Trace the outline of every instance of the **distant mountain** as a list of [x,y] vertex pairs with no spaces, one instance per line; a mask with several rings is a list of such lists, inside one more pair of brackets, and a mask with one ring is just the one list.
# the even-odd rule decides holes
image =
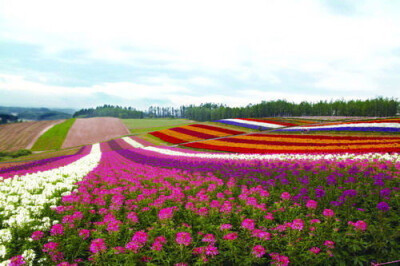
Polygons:
[[38,121],[45,120],[51,120],[66,119],[71,118],[75,110],[71,109],[53,108],[52,109],[48,108],[36,108],[14,107],[8,107],[0,106],[0,114],[6,114],[16,116],[21,120],[34,120]]

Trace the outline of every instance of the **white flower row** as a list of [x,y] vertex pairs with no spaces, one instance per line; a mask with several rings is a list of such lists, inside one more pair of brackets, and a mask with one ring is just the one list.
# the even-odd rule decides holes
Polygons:
[[140,148],[144,147],[143,145],[136,141],[135,141],[129,137],[123,137],[122,139],[133,147],[136,148]]
[[302,126],[292,127],[288,128],[288,130],[301,129],[308,129],[308,128],[312,129],[335,128],[352,127],[356,128],[373,127],[392,128],[400,128],[400,123],[348,123],[346,124],[334,124],[330,125],[312,126]]
[[28,226],[35,230],[46,230],[57,221],[52,221],[50,217],[45,217],[43,212],[50,206],[54,206],[60,201],[60,196],[68,194],[73,190],[77,181],[79,181],[97,166],[101,158],[100,144],[94,144],[89,154],[74,162],[68,165],[46,171],[28,174],[3,180],[0,184],[0,221],[3,221],[0,225],[0,242],[0,258],[6,256],[4,247],[13,240],[10,228],[17,229]]
[[257,126],[260,126],[268,128],[279,128],[286,127],[286,126],[273,123],[267,122],[252,121],[248,120],[236,119],[222,119],[218,121],[229,121],[237,123],[246,124]]
[[142,145],[131,139],[130,138],[129,144],[136,148],[142,148],[151,151],[166,155],[191,157],[195,158],[218,159],[241,160],[271,160],[275,159],[280,160],[297,160],[301,159],[314,160],[327,159],[327,160],[364,159],[371,160],[376,159],[388,161],[400,161],[400,154],[397,153],[393,154],[368,153],[364,154],[355,154],[351,153],[339,154],[242,154],[234,153],[230,154],[222,153],[209,153],[205,152],[199,153],[190,153],[165,149],[158,147],[145,147]]

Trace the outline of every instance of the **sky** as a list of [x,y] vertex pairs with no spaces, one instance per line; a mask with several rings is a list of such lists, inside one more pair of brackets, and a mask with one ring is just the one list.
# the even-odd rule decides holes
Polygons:
[[81,0],[0,0],[0,105],[8,106],[80,108],[109,104],[135,107],[142,110],[152,105],[165,106],[177,106],[209,102],[220,103],[230,106],[244,106],[265,101],[283,99],[292,102],[344,99],[365,99],[379,97],[400,98],[400,1],[386,0],[367,1],[301,0],[263,0],[259,1],[211,0],[194,1],[190,0],[103,1]]

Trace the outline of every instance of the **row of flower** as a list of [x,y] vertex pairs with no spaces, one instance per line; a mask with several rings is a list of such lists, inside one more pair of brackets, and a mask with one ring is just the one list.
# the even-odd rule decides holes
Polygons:
[[78,160],[84,156],[88,155],[91,149],[91,146],[83,146],[77,153],[73,155],[69,155],[39,160],[27,163],[19,164],[15,166],[8,167],[0,169],[0,180],[13,177],[17,175],[22,176],[27,174],[34,173],[41,171],[45,171],[64,166]]
[[239,118],[238,118],[233,118],[235,119],[224,119],[213,121],[215,122],[242,127],[261,130],[280,128],[285,127],[296,126],[297,124],[286,122],[277,121],[264,119]]
[[193,124],[191,125],[178,127],[157,131],[148,133],[163,140],[170,143],[177,144],[188,142],[214,138],[227,136],[240,134],[244,133],[244,132],[213,126],[206,125],[200,124]]
[[[99,165],[80,182],[76,184],[78,188],[68,195],[63,196],[61,205],[54,208],[51,214],[57,222],[48,229],[30,228],[31,240],[26,243],[36,257],[35,262],[46,264],[75,265],[88,264],[187,265],[198,264],[221,265],[263,265],[270,263],[277,265],[300,264],[318,265],[365,264],[373,259],[382,262],[397,259],[400,246],[398,233],[400,228],[399,217],[400,163],[380,160],[265,160],[243,160],[194,158],[168,155],[150,150],[156,148],[123,149],[121,141],[112,141],[102,146],[109,145],[110,151],[104,152]],[[28,258],[17,256],[11,259],[16,266]],[[125,138],[126,142],[141,147],[130,138]]]
[[400,119],[380,119],[376,120],[366,120],[346,122],[326,123],[311,125],[305,125],[296,127],[284,128],[275,130],[278,131],[361,131],[384,132],[400,132]]
[[[100,160],[101,154],[99,145],[95,144],[92,148],[85,148],[84,155],[67,165],[60,165],[56,168],[58,162],[65,159],[60,159],[57,163],[45,165],[38,172],[32,173],[28,169],[26,174],[22,174],[3,180],[0,184],[0,260],[9,258],[23,253],[26,260],[31,261],[35,258],[36,253],[32,249],[32,244],[29,239],[32,232],[36,230],[47,230],[56,222],[53,212],[51,208],[59,204],[62,196],[70,193],[72,189],[76,187],[75,183],[80,180],[92,170],[96,167]],[[45,169],[49,166],[51,170]]]
[[194,148],[221,151],[240,153],[258,153],[263,154],[274,153],[343,153],[394,152],[400,152],[400,137],[358,137],[311,135],[300,136],[291,135],[250,134],[231,137],[181,144],[184,146]]

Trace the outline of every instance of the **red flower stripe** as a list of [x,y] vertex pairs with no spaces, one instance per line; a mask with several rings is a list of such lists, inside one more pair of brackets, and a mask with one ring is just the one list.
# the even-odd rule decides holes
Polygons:
[[[369,145],[380,144],[391,144],[400,143],[400,139],[396,141],[382,142],[370,142],[366,141],[362,142],[337,143],[333,142],[323,143],[312,143],[298,142],[276,141],[271,141],[257,140],[249,139],[229,138],[222,138],[224,139],[219,139],[220,141],[235,143],[251,144],[270,145],[281,145],[302,146],[331,146],[344,145],[348,146],[359,145],[366,145],[371,144]],[[229,145],[228,143],[226,144]]]
[[156,132],[150,132],[149,134],[153,135],[153,136],[157,137],[166,142],[172,143],[174,144],[178,144],[186,142],[186,141],[170,136],[162,133],[158,131],[154,131]]
[[245,132],[233,130],[212,126],[200,124],[194,124],[189,126],[196,127],[217,131],[225,133],[228,135],[234,135],[241,134],[245,133]]
[[237,153],[248,153],[271,154],[287,153],[294,154],[302,154],[306,153],[308,154],[312,153],[314,154],[329,153],[327,154],[336,153],[349,153],[347,152],[356,153],[361,153],[380,152],[384,153],[389,152],[399,152],[399,148],[379,148],[357,149],[340,149],[320,150],[316,149],[308,150],[294,150],[290,151],[286,150],[278,150],[258,149],[252,148],[234,147],[224,146],[210,145],[205,143],[199,142],[191,143],[183,144],[183,146],[201,149],[232,152]]
[[264,119],[266,120],[260,119],[244,118],[238,118],[236,119],[251,121],[259,122],[268,123],[279,125],[286,126],[297,126],[297,124],[296,124],[285,122],[276,121],[270,120]]
[[200,132],[190,130],[185,128],[177,127],[175,128],[171,128],[170,130],[181,133],[188,135],[197,137],[203,139],[210,139],[218,137],[218,136],[213,135]]
[[269,134],[265,134],[251,133],[253,134],[243,135],[246,136],[269,137],[290,138],[311,139],[323,139],[344,140],[363,140],[365,141],[366,139],[371,140],[385,140],[383,139],[399,140],[400,138],[398,137],[367,137],[347,136],[338,136],[318,135],[289,135]]
[[332,125],[352,124],[369,123],[400,123],[400,119],[388,119],[386,120],[376,120],[358,121],[340,122],[323,123],[310,125],[304,125],[300,127],[316,127]]

